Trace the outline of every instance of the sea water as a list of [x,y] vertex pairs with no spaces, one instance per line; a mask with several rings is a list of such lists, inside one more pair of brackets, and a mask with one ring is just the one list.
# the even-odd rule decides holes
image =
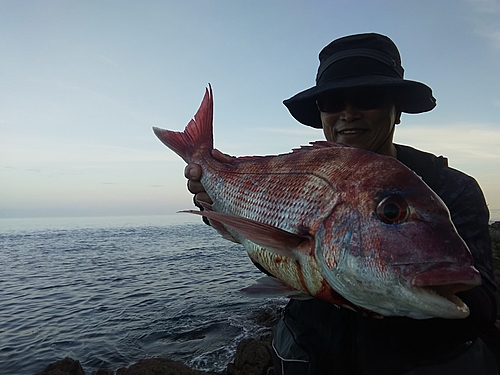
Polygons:
[[[253,318],[261,312],[281,306],[287,301],[280,299],[251,299],[238,291],[263,275],[253,265],[240,245],[224,240],[211,228],[201,223],[199,217],[180,215],[168,216],[98,218],[0,219],[0,374],[31,375],[41,371],[47,364],[68,356],[80,360],[87,375],[102,367],[117,369],[147,357],[163,357],[183,361],[196,368],[208,371],[222,371],[232,358],[237,344],[242,338],[258,335],[263,329]],[[491,221],[500,221],[500,210],[491,210]]]
[[80,360],[87,375],[103,366],[114,369],[132,364],[141,358],[162,357],[183,361],[200,370],[222,371],[234,354],[237,343],[244,337],[256,336],[262,328],[252,319],[260,312],[284,304],[286,300],[256,299],[245,296],[239,290],[263,276],[253,265],[241,246],[223,239],[211,228],[197,220],[191,222],[180,217],[44,219],[0,219],[0,374],[35,374],[52,362],[68,356]]

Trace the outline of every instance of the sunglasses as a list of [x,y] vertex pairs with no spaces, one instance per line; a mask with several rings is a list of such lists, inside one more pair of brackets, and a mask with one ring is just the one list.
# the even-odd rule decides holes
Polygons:
[[385,90],[362,90],[351,93],[345,92],[336,92],[324,93],[319,96],[317,100],[317,104],[318,108],[321,112],[332,113],[340,112],[346,108],[348,104],[353,106],[360,110],[369,110],[378,109],[383,107],[390,102],[393,97],[390,93]]

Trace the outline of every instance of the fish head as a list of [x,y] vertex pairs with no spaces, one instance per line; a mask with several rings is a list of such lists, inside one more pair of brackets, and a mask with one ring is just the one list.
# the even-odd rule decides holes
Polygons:
[[449,211],[441,199],[413,172],[395,160],[396,164],[391,172],[364,179],[357,179],[356,185],[337,204],[318,232],[317,237],[326,236],[317,242],[317,254],[323,263],[324,276],[328,283],[345,298],[356,305],[385,316],[405,316],[418,319],[438,317],[459,319],[469,316],[469,309],[455,294],[481,284],[480,274],[473,266],[473,258],[467,246],[457,232],[451,220]]

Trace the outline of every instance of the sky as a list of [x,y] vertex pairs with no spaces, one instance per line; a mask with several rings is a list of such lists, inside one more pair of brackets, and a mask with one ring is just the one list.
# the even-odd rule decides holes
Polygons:
[[181,131],[196,112],[208,83],[212,85],[214,96],[214,142],[217,149],[235,156],[285,153],[298,146],[323,138],[322,132],[299,124],[290,115],[281,101],[314,85],[319,51],[333,39],[355,33],[376,32],[388,35],[399,47],[406,78],[423,82],[432,87],[438,106],[431,112],[415,115],[403,114],[394,141],[450,158],[449,165],[477,178],[491,209],[500,209],[500,4],[498,0],[348,0],[308,1],[302,0],[204,1],[50,0],[28,1],[0,0],[0,217],[87,216],[172,214],[179,210],[192,207],[192,196],[187,191],[183,171],[185,163],[152,134],[152,126]]

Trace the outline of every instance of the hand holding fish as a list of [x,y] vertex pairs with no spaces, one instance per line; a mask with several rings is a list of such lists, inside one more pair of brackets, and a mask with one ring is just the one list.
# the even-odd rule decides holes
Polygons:
[[[189,191],[194,194],[193,201],[196,206],[202,208],[202,202],[210,205],[213,203],[210,197],[206,192],[203,186],[200,181],[202,173],[202,169],[200,165],[193,163],[189,163],[185,168],[184,173],[185,177],[189,180],[187,186]],[[212,150],[212,156],[219,161],[223,163],[231,163],[234,159],[234,157],[223,153],[216,149]]]

